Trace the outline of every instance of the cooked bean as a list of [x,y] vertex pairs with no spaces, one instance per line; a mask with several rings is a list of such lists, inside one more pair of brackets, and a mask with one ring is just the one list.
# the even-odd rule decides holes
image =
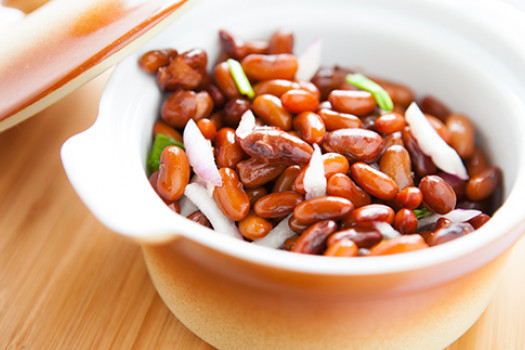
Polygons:
[[498,187],[501,183],[502,179],[502,173],[499,167],[491,166],[474,176],[470,178],[467,184],[465,192],[467,196],[470,200],[477,201],[487,198],[495,192]]
[[467,223],[453,223],[449,226],[443,227],[438,229],[429,236],[427,242],[429,246],[433,246],[445,243],[463,236],[475,230],[474,229],[471,224]]
[[215,136],[216,136],[217,132],[215,125],[211,120],[206,118],[201,118],[203,119],[198,120],[196,124],[199,129],[205,138],[211,141],[214,140]]
[[399,105],[406,107],[412,102],[414,101],[414,94],[412,90],[407,86],[377,78],[373,76],[372,80],[382,86],[387,92],[390,96],[394,104]]
[[310,144],[319,144],[323,142],[325,138],[326,132],[325,126],[323,121],[320,116],[312,112],[303,112],[296,116],[293,120],[293,127],[298,131],[301,138],[306,142]]
[[[322,157],[325,176],[328,180],[333,174],[340,173],[347,174],[349,167],[349,163],[345,157],[337,153],[326,153],[322,155]],[[295,191],[305,194],[304,183],[304,178],[306,171],[309,167],[308,164],[299,174],[295,180],[294,187]]]
[[294,235],[285,240],[285,241],[283,244],[283,248],[284,250],[291,251],[292,249],[299,237],[298,235]]
[[268,48],[267,52],[270,54],[284,54],[282,53],[292,54],[293,52],[294,37],[292,32],[288,30],[284,29],[280,29],[273,34],[270,39]]
[[327,131],[331,131],[340,129],[353,128],[360,128],[362,124],[361,120],[357,117],[351,114],[342,113],[334,111],[329,109],[324,108],[319,110],[318,114],[322,119],[325,125]]
[[225,97],[224,95],[217,85],[210,83],[206,88],[206,90],[212,99],[215,108],[219,108],[223,106],[225,102]]
[[285,169],[283,173],[275,180],[273,187],[272,192],[277,192],[292,191],[294,186],[294,182],[301,171],[301,167],[297,165],[291,165]]
[[282,79],[287,79],[292,80],[294,77],[298,67],[298,63],[295,56],[287,54],[263,55],[259,54],[250,54],[241,61],[242,68],[249,79],[257,80]]
[[288,224],[291,230],[298,234],[300,234],[306,230],[310,225],[311,224],[300,223],[302,222],[298,221],[293,215],[289,218]]
[[241,147],[237,144],[235,136],[235,131],[229,127],[220,129],[215,138],[215,147],[216,163],[219,168],[226,167],[231,168],[235,168],[238,163],[245,158],[246,158],[246,154]]
[[358,248],[356,244],[352,240],[348,239],[342,239],[334,244],[329,246],[328,247],[323,254],[324,256],[341,257],[354,257],[358,255]]
[[256,97],[253,102],[253,110],[256,116],[262,119],[266,124],[278,127],[283,130],[290,130],[292,127],[292,116],[283,106],[280,99],[272,95],[268,94],[264,94]]
[[313,223],[322,220],[338,220],[348,215],[354,208],[353,203],[343,197],[327,196],[323,196],[314,198],[304,201],[297,205],[293,211],[294,217],[299,221],[303,223]]
[[319,88],[321,95],[321,100],[325,100],[328,96],[330,92],[336,89],[345,82],[346,75],[352,72],[347,69],[337,66],[336,66],[332,68],[320,68],[316,73],[312,79],[312,82]]
[[449,184],[453,189],[456,194],[457,199],[462,199],[465,195],[466,186],[467,182],[457,177],[457,176],[441,172],[440,172],[436,174],[439,176]]
[[319,103],[320,100],[320,92],[316,85],[309,81],[303,80],[296,80],[299,85],[300,89],[308,92],[314,96]]
[[465,165],[469,176],[472,177],[478,174],[490,166],[489,162],[483,150],[476,146],[470,158],[465,161]]
[[213,193],[213,196],[217,204],[223,213],[229,218],[235,221],[239,221],[245,218],[249,214],[250,204],[249,198],[244,190],[241,182],[240,182],[236,172],[230,168],[220,168],[219,171],[223,182],[222,186],[216,186]]
[[394,145],[385,150],[380,159],[379,166],[381,171],[391,177],[396,183],[399,189],[401,190],[407,187],[414,185],[411,162],[409,152],[402,146],[398,145]]
[[178,90],[166,98],[161,107],[161,116],[164,122],[170,126],[176,128],[184,128],[189,119],[193,118],[197,111],[197,100],[195,92],[187,90]]
[[348,199],[353,203],[355,208],[358,208],[371,203],[371,199],[369,194],[367,193],[354,183],[355,182],[345,174],[341,173],[336,173],[329,177],[327,184],[327,194],[329,195],[342,197]]
[[174,201],[168,200],[162,197],[158,190],[158,177],[159,171],[156,171],[150,176],[149,181],[150,184],[158,195],[169,208],[175,212],[180,213],[180,206],[177,200]]
[[328,100],[336,111],[352,114],[359,116],[363,116],[371,112],[376,107],[376,103],[371,93],[367,91],[355,90],[334,90],[328,95]]
[[293,113],[299,113],[308,111],[312,112],[316,110],[319,103],[319,100],[312,94],[305,90],[296,89],[285,92],[281,97],[281,102],[283,107],[287,110]]
[[268,43],[257,41],[247,42],[241,38],[225,30],[219,30],[219,37],[222,48],[228,56],[237,60],[241,60],[249,54],[256,53],[265,53],[268,48]]
[[396,145],[403,146],[404,148],[404,143],[402,137],[402,133],[400,132],[395,132],[390,134],[386,135],[383,136],[383,148],[382,153],[392,146]]
[[272,79],[270,80],[265,80],[258,83],[253,86],[254,91],[256,96],[264,94],[270,94],[275,96],[279,98],[285,93],[291,90],[300,89],[300,87],[298,83],[294,81],[282,79]]
[[396,195],[395,199],[395,203],[398,208],[403,208],[414,209],[418,207],[422,203],[423,197],[421,191],[418,187],[410,186],[403,189]]
[[409,127],[405,127],[402,133],[402,137],[405,147],[408,151],[410,155],[412,164],[415,171],[418,176],[422,177],[431,174],[435,173],[437,169],[430,157],[424,154],[412,134]]
[[187,216],[187,220],[188,219],[209,228],[212,228],[211,224],[204,214],[199,210],[196,211]]
[[260,186],[261,187],[245,188],[245,192],[246,192],[250,200],[250,204],[253,208],[253,206],[257,200],[268,194],[268,190],[264,187]]
[[246,111],[250,109],[250,103],[248,100],[241,98],[233,98],[228,101],[225,105],[223,111],[223,120],[225,124],[232,128],[237,128],[237,127],[242,116]]
[[190,166],[185,152],[180,148],[176,146],[168,146],[161,153],[157,185],[159,194],[165,199],[171,201],[179,199],[184,193],[185,187],[189,183],[190,171]]
[[386,134],[402,131],[406,124],[405,119],[402,115],[394,112],[383,114],[376,119],[374,123],[374,130],[381,133]]
[[423,196],[423,204],[431,210],[440,214],[444,214],[455,208],[456,204],[456,195],[452,187],[440,177],[435,175],[428,175],[421,179],[419,187]]
[[426,96],[420,101],[419,106],[424,113],[429,114],[438,118],[442,121],[446,121],[446,119],[451,113],[448,107],[431,95]]
[[396,213],[394,218],[393,227],[402,234],[409,234],[417,232],[418,221],[415,213],[410,209],[406,208],[402,208]]
[[293,253],[294,252],[309,254],[317,254],[321,252],[325,249],[326,245],[326,241],[328,237],[337,230],[337,222],[330,220],[323,220],[318,222],[317,222],[311,226],[302,233],[299,238],[295,243],[292,249]]
[[268,221],[258,216],[254,213],[250,212],[243,220],[239,221],[238,225],[240,233],[246,238],[250,240],[254,240],[262,238],[266,236],[270,232],[272,228],[272,224]]
[[448,144],[450,144],[450,133],[446,125],[439,119],[431,115],[425,115],[425,116],[431,125],[441,138]]
[[356,162],[351,167],[351,173],[354,180],[358,185],[370,194],[378,198],[386,200],[394,199],[398,191],[398,186],[394,180],[384,173],[363,162]]
[[490,216],[484,213],[482,213],[467,221],[473,226],[473,227],[476,231],[478,229],[490,220]]
[[375,222],[385,222],[389,224],[393,223],[395,213],[393,209],[386,205],[380,204],[369,204],[356,209],[350,214],[351,220],[353,220],[357,226],[362,227],[368,227],[373,228]]
[[180,88],[185,89],[193,89],[199,86],[206,75],[207,55],[202,49],[193,49],[176,56],[167,67],[161,67],[158,69],[157,78],[159,86],[166,91],[173,91]]
[[253,157],[239,162],[238,162],[236,167],[241,181],[247,188],[252,188],[261,186],[275,179],[285,170],[286,166],[285,164],[273,163],[269,163]]
[[287,191],[283,192],[271,193],[259,199],[253,207],[256,214],[263,218],[278,218],[290,214],[298,204],[304,200],[304,196],[294,191]]
[[379,156],[383,146],[383,142],[381,136],[375,132],[370,130],[356,128],[354,129],[341,129],[329,132],[326,134],[324,146],[329,151],[343,154],[351,160],[349,161],[361,161],[369,163],[375,161]]
[[473,124],[466,116],[458,114],[451,114],[446,120],[446,125],[450,134],[450,144],[462,159],[468,159],[473,155],[475,146],[475,129]]
[[370,248],[379,243],[383,238],[382,234],[375,230],[376,229],[357,227],[351,227],[337,232],[333,234],[329,237],[327,242],[329,246],[336,244],[337,242],[345,239],[349,239],[353,241],[359,248]]
[[239,91],[236,83],[232,76],[227,62],[222,62],[215,66],[214,73],[214,79],[216,84],[224,95],[229,99],[241,97],[241,93]]
[[160,120],[159,120],[154,123],[153,130],[155,136],[158,134],[162,134],[182,143],[183,141],[182,135],[176,130]]
[[406,234],[408,235],[403,235],[383,241],[371,248],[370,253],[371,256],[375,256],[395,254],[408,252],[428,248],[428,244],[424,240],[419,234]]
[[178,55],[178,51],[171,49],[165,49],[163,50],[155,50],[149,51],[142,55],[139,60],[139,64],[140,68],[149,73],[156,73],[159,68],[169,65],[170,61]]

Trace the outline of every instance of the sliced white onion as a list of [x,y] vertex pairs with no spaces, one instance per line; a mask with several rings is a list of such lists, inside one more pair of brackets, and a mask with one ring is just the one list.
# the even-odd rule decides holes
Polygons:
[[211,183],[215,186],[222,186],[222,179],[216,165],[211,144],[202,134],[193,119],[190,119],[186,125],[183,135],[184,144],[188,160],[194,171],[202,179]]
[[431,158],[435,165],[442,170],[447,173],[458,176],[461,180],[468,180],[469,176],[463,163],[457,152],[444,141],[435,130],[414,101],[405,112],[405,118],[411,129],[412,134],[417,141],[422,151]]
[[236,238],[243,239],[234,221],[225,216],[214,200],[209,196],[205,187],[197,183],[191,183],[186,186],[185,190],[185,194],[189,200],[191,200],[206,217],[210,222],[216,232]]
[[255,117],[253,113],[249,108],[246,112],[244,112],[241,118],[238,126],[235,133],[238,137],[242,139],[244,138],[252,132],[256,125],[255,121]]
[[194,205],[192,201],[187,198],[186,196],[182,196],[179,200],[180,211],[180,215],[186,217],[191,214],[198,210],[199,210],[197,206]]
[[384,240],[385,239],[389,239],[397,237],[401,235],[398,231],[394,229],[391,225],[386,222],[380,221],[376,221],[378,222],[374,222],[374,226],[377,231],[382,234]]
[[303,183],[306,194],[305,198],[309,199],[326,195],[327,181],[325,175],[324,164],[320,148],[317,144],[313,144],[314,150],[308,166],[305,172]]
[[285,218],[278,224],[264,237],[253,241],[254,244],[276,249],[281,247],[287,239],[297,234],[290,229],[288,222],[292,215],[291,214]]
[[302,54],[298,56],[298,69],[295,76],[297,80],[303,80],[310,81],[319,69],[321,64],[322,48],[322,39],[316,39],[310,44]]
[[482,213],[480,210],[472,209],[455,209],[445,214],[441,214],[435,213],[418,220],[418,229],[430,225],[434,223],[438,220],[443,217],[455,223],[460,223],[465,222],[477,216]]

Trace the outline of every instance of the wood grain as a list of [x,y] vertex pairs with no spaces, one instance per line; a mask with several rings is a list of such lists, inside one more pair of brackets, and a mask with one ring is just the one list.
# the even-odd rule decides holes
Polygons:
[[[83,205],[69,184],[62,167],[59,156],[60,147],[67,138],[89,127],[96,118],[98,101],[108,75],[105,74],[29,120],[0,135],[0,349],[213,349],[186,329],[167,309],[151,284],[138,246],[113,233],[101,225]],[[525,238],[516,245],[496,296],[483,317],[448,350],[525,349],[525,279],[522,271],[525,265]]]

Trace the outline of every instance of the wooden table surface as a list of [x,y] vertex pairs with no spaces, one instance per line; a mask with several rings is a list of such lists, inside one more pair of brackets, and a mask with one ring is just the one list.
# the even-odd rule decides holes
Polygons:
[[[63,170],[59,156],[60,147],[67,138],[89,127],[96,118],[99,97],[107,77],[106,73],[35,117],[0,135],[0,349],[212,349],[189,331],[167,309],[151,284],[139,247],[102,226],[85,207],[71,187]],[[525,349],[525,239],[521,239],[515,247],[505,274],[492,302],[480,320],[448,350]]]

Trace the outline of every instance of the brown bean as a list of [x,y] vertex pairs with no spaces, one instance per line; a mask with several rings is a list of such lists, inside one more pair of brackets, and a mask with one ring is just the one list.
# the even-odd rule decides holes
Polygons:
[[283,107],[287,110],[293,113],[299,113],[308,111],[312,112],[316,110],[319,103],[319,101],[314,95],[309,92],[305,90],[298,89],[294,89],[286,92],[281,96],[281,102]]
[[435,212],[440,214],[444,214],[454,209],[456,205],[456,195],[452,187],[440,177],[436,175],[428,175],[421,179],[419,187],[423,196],[423,202],[426,207]]
[[478,229],[490,220],[490,216],[484,213],[482,213],[467,221],[473,226],[473,227],[476,231]]
[[159,194],[165,199],[171,201],[179,199],[184,193],[185,188],[189,181],[190,173],[190,166],[185,152],[180,148],[176,146],[168,146],[162,151],[160,161],[157,185]]
[[166,98],[161,107],[161,118],[165,123],[174,128],[184,128],[189,119],[193,118],[197,111],[197,97],[195,92],[188,90],[178,90]]
[[483,150],[479,147],[475,147],[473,153],[470,158],[465,161],[465,165],[468,173],[470,177],[472,177],[478,174],[490,166],[489,162]]
[[383,114],[376,119],[373,126],[374,130],[383,134],[387,134],[402,131],[406,124],[405,119],[402,115],[394,112]]
[[162,50],[155,50],[149,51],[142,55],[139,61],[139,67],[143,70],[149,73],[156,73],[159,68],[167,66],[171,61],[174,58],[178,55],[178,51],[171,49],[166,49]]
[[216,130],[220,130],[223,126],[224,124],[222,120],[222,111],[217,111],[210,115],[209,119],[213,122],[216,128]]
[[215,66],[214,73],[214,79],[216,84],[219,88],[222,93],[229,99],[241,97],[241,93],[239,91],[236,83],[232,76],[227,62],[222,62]]
[[249,197],[243,189],[242,185],[238,178],[237,174],[232,168],[220,168],[219,171],[223,182],[222,186],[216,186],[214,190],[213,196],[218,206],[225,215],[232,220],[239,221],[245,218],[249,214],[250,204]]
[[292,249],[293,253],[294,252],[309,254],[317,254],[321,252],[325,249],[326,245],[326,241],[328,237],[337,230],[337,222],[330,220],[324,220],[317,222],[304,231],[299,238],[295,243]]
[[273,187],[272,192],[277,192],[292,191],[294,186],[294,182],[301,171],[301,167],[297,165],[291,165],[285,169],[283,173],[275,180]]
[[352,71],[341,67],[336,66],[332,68],[320,68],[313,77],[311,81],[318,87],[321,94],[321,100],[326,100],[330,92],[336,89],[345,82],[346,75]]
[[293,80],[293,79],[298,68],[298,63],[296,57],[290,54],[277,54],[273,55],[251,54],[241,60],[242,68],[249,79],[261,81],[261,80],[278,79],[284,79]]
[[395,254],[408,252],[428,248],[428,244],[424,240],[419,234],[406,234],[408,235],[403,235],[390,239],[384,240],[375,246],[370,250],[370,255],[375,256]]
[[215,138],[216,163],[219,168],[227,167],[230,168],[235,168],[238,163],[245,158],[246,158],[246,154],[241,147],[237,144],[235,136],[235,129],[227,128],[220,129]]
[[418,207],[422,202],[423,196],[419,188],[414,186],[410,186],[403,189],[396,195],[395,199],[395,203],[398,208],[403,208],[414,209]]
[[[322,155],[325,178],[328,179],[333,175],[337,173],[341,173],[345,174],[348,172],[349,166],[348,160],[343,156],[337,153],[326,153]],[[305,194],[304,183],[304,178],[306,171],[309,167],[308,164],[299,174],[295,180],[294,184],[294,188],[297,192]]]
[[327,242],[329,246],[335,244],[340,240],[349,239],[353,241],[359,248],[370,248],[379,243],[383,238],[382,234],[376,230],[368,228],[356,227],[352,227],[337,232],[333,234],[329,237]]
[[406,107],[412,102],[414,101],[414,94],[412,90],[408,87],[397,83],[380,79],[374,77],[371,79],[384,88],[390,96],[394,104],[397,104]]
[[255,115],[262,119],[266,124],[278,127],[283,130],[290,130],[292,127],[292,116],[283,106],[280,99],[272,95],[267,94],[263,94],[256,97],[253,102],[253,111]]
[[398,145],[394,145],[385,150],[380,159],[379,166],[381,171],[391,177],[396,183],[399,189],[401,190],[407,187],[414,185],[412,169],[412,166],[409,153],[403,146]]
[[154,136],[161,134],[169,137],[177,141],[182,143],[183,141],[182,135],[176,130],[160,120],[159,120],[154,123],[154,124],[153,128]]
[[386,135],[383,136],[383,148],[382,153],[383,153],[389,148],[392,146],[396,145],[403,146],[404,148],[404,143],[402,137],[402,133],[400,132],[397,132]]
[[220,43],[222,48],[227,55],[229,57],[233,58],[237,60],[241,60],[249,54],[256,53],[265,53],[268,48],[268,43],[261,41],[254,41],[248,42],[237,36],[225,30],[220,30],[219,35]]
[[198,120],[196,124],[203,136],[207,139],[211,141],[215,138],[217,131],[215,126],[211,120],[206,118],[201,118],[203,119]]
[[293,125],[294,129],[298,132],[301,138],[306,142],[310,144],[319,144],[323,142],[325,138],[326,132],[325,126],[323,121],[320,116],[312,112],[303,112],[296,116],[293,120]]
[[238,162],[236,167],[241,181],[247,189],[261,186],[275,179],[285,170],[286,166],[285,164],[271,163],[265,162],[253,157],[239,162]]
[[470,200],[477,201],[483,200],[493,194],[501,183],[502,179],[502,173],[500,168],[496,166],[491,166],[469,179],[465,191],[467,196]]
[[354,209],[350,216],[359,227],[367,227],[374,228],[374,222],[385,222],[389,224],[393,223],[395,213],[393,209],[388,206],[381,204],[370,204]]
[[328,95],[328,100],[336,111],[346,113],[353,114],[359,116],[363,116],[371,112],[376,107],[376,103],[371,93],[367,91],[357,90],[334,90]]
[[225,105],[223,111],[223,120],[225,124],[232,128],[237,128],[240,120],[242,116],[246,111],[250,109],[250,103],[248,100],[241,98],[233,98],[228,101]]
[[385,200],[394,199],[398,192],[398,186],[394,180],[384,173],[363,162],[356,162],[351,167],[351,173],[354,180],[358,185],[370,194],[378,198]]
[[248,135],[242,139],[238,138],[238,142],[245,152],[254,157],[267,162],[277,162],[286,163],[290,162],[297,163],[308,163],[313,152],[312,146],[302,140],[298,137],[292,135],[277,128],[269,127],[257,127]]
[[454,175],[442,172],[435,174],[439,176],[448,183],[453,189],[456,194],[457,199],[462,199],[465,195],[466,186],[467,182],[461,179]]
[[158,179],[159,171],[156,171],[150,175],[149,182],[150,184],[158,195],[169,208],[178,213],[180,213],[180,206],[177,200],[173,201],[164,199],[158,190]]
[[282,79],[274,79],[270,80],[265,80],[258,83],[253,86],[254,91],[256,96],[264,94],[270,94],[275,96],[279,98],[285,93],[291,90],[300,89],[300,85],[294,81]]
[[282,53],[292,54],[293,52],[294,37],[292,32],[288,30],[284,29],[280,29],[273,34],[270,39],[268,49],[268,54],[284,54]]
[[431,115],[426,114],[425,116],[426,118],[434,129],[443,140],[448,144],[450,144],[450,133],[447,126],[439,119]]
[[288,224],[291,230],[298,234],[300,234],[306,230],[310,225],[311,224],[300,223],[302,222],[298,221],[293,215],[289,218]]
[[342,113],[334,111],[329,109],[324,108],[319,110],[318,114],[322,119],[325,125],[327,131],[331,131],[340,129],[353,128],[360,128],[362,124],[361,120],[357,117],[351,114]]
[[418,221],[415,213],[410,209],[406,208],[402,208],[396,213],[394,218],[393,227],[402,234],[409,234],[417,232]]
[[205,215],[199,210],[196,211],[187,216],[187,219],[191,220],[204,226],[207,227],[211,228],[212,227],[211,224]]
[[257,215],[263,218],[277,218],[288,215],[293,211],[296,206],[304,200],[304,196],[294,191],[287,191],[283,192],[271,193],[259,199],[255,204],[253,208]]
[[272,228],[272,224],[268,221],[258,216],[254,212],[250,212],[243,220],[239,221],[238,225],[240,233],[246,238],[250,240],[254,240],[262,238],[266,236],[270,232]]
[[333,152],[340,153],[348,157],[350,161],[361,161],[369,163],[375,161],[379,156],[382,150],[383,144],[381,136],[374,131],[356,128],[357,129],[341,129],[329,132],[326,135],[324,144],[323,144],[328,151]]
[[448,226],[443,227],[436,230],[427,238],[427,242],[430,246],[434,246],[448,242],[463,236],[469,233],[475,231],[471,224],[467,223],[453,223]]
[[348,199],[353,203],[355,208],[358,208],[371,203],[370,195],[363,190],[355,184],[353,180],[349,178],[346,174],[340,173],[336,173],[329,177],[327,184],[327,194],[329,195],[342,197]]
[[475,139],[476,133],[475,128],[471,121],[466,116],[458,114],[451,114],[446,120],[446,125],[450,134],[450,144],[462,159],[468,159],[473,155],[475,146]]
[[343,218],[349,214],[354,208],[353,203],[343,197],[327,196],[323,196],[314,198],[304,201],[297,205],[293,211],[294,217],[299,221],[303,223],[313,223],[322,220],[338,220]]
[[446,121],[446,119],[451,113],[449,108],[440,101],[433,96],[427,95],[420,101],[419,106],[424,113],[429,114],[436,117],[442,121]]
[[157,80],[160,87],[165,91],[173,91],[180,88],[185,89],[193,89],[199,86],[206,75],[207,57],[206,52],[200,49],[193,49],[176,56],[167,67],[159,67],[157,75]]
[[316,85],[311,82],[312,81],[301,80],[297,80],[298,85],[299,83],[299,88],[310,93],[311,94],[315,97],[317,101],[320,101],[320,92]]
[[424,154],[412,134],[409,127],[405,127],[403,130],[402,135],[403,142],[410,155],[413,168],[418,176],[422,177],[431,174],[435,173],[437,169],[430,157]]
[[341,257],[354,257],[358,255],[358,248],[356,244],[352,240],[348,239],[342,239],[334,244],[329,246],[323,254],[324,256]]
[[298,235],[294,235],[285,240],[285,241],[283,244],[282,248],[287,251],[291,251],[292,249],[299,237]]
[[246,192],[250,200],[250,204],[253,208],[253,206],[257,200],[268,194],[268,190],[264,187],[260,186],[261,187],[245,188],[245,192]]
[[210,96],[213,102],[215,108],[219,108],[223,106],[225,102],[225,97],[221,90],[219,89],[217,85],[210,83],[206,88],[206,90]]

